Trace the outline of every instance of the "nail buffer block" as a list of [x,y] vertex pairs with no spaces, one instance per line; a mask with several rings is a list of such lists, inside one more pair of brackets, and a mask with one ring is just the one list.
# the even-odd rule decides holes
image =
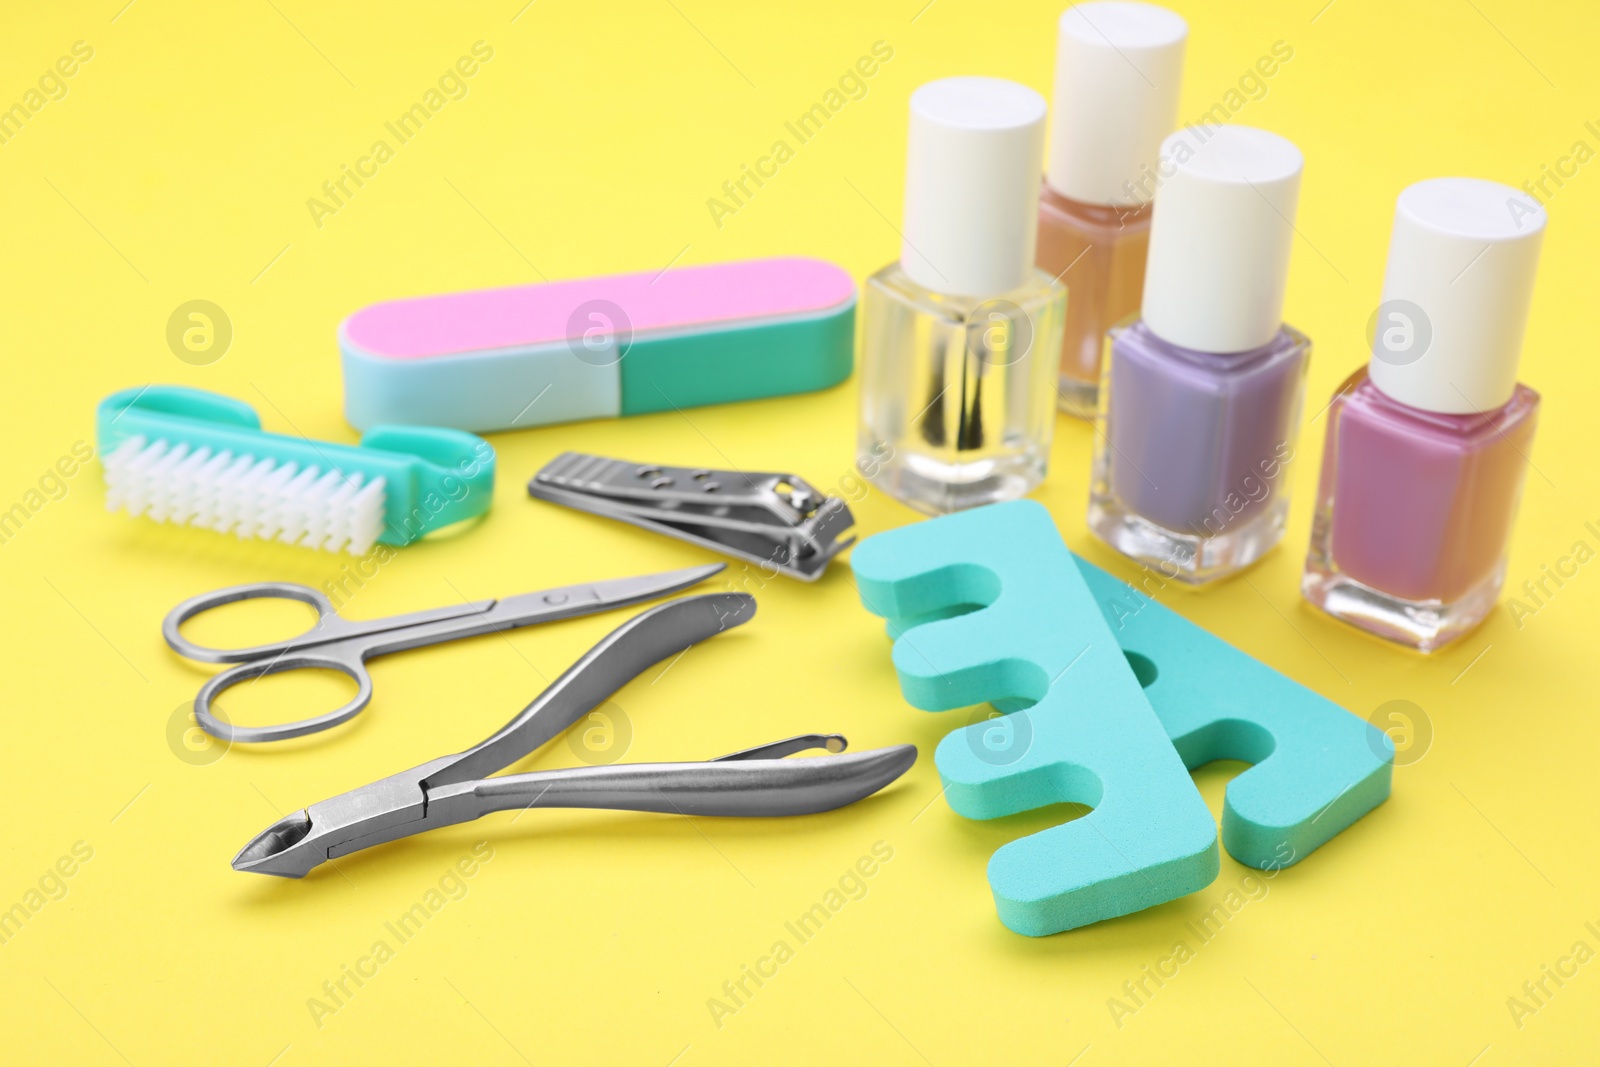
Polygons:
[[833,264],[808,258],[776,258],[396,300],[369,306],[349,316],[339,328],[347,420],[359,429],[376,424],[422,424],[482,432],[671,410],[818,390],[841,382],[852,372],[855,290],[851,276]]

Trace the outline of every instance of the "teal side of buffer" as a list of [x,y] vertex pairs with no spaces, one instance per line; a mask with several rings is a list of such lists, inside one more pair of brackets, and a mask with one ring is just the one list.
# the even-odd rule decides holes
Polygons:
[[968,819],[991,819],[1066,801],[1092,806],[1088,815],[1009,843],[993,854],[987,871],[1000,919],[1013,931],[1034,936],[1051,934],[1163,903],[1210,885],[1220,870],[1216,826],[1045,508],[1031,501],[1017,501],[945,516],[873,536],[854,548],[852,564],[866,609],[900,624],[892,656],[905,699],[924,710],[947,710],[991,701],[1025,708],[948,734],[937,747],[936,760],[951,808]]
[[1374,726],[1237,649],[1081,558],[1077,564],[1120,646],[1139,667],[1146,694],[1186,766],[1192,769],[1220,758],[1254,763],[1227,786],[1221,829],[1224,846],[1237,862],[1263,869],[1277,869],[1299,861],[1384,801],[1390,793],[1394,747],[1390,738]]
[[830,387],[849,377],[853,364],[855,300],[846,305],[817,315],[793,316],[780,321],[738,323],[724,328],[636,340],[621,362],[621,415],[633,415],[807,392]]

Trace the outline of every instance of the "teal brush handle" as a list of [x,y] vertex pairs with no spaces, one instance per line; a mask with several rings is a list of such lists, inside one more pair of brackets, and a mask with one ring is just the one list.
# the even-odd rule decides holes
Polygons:
[[486,513],[492,501],[495,466],[494,449],[480,437],[460,430],[413,426],[374,426],[365,433],[359,447],[265,432],[255,410],[243,402],[201,390],[177,386],[147,386],[121,390],[102,401],[97,410],[97,439],[103,457],[134,436],[233,454],[362,476],[364,483],[381,476],[385,481],[384,530],[377,540],[390,545],[404,545],[432,531]]

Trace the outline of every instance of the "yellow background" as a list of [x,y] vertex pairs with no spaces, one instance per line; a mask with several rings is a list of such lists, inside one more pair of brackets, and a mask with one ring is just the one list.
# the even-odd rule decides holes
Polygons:
[[[977,824],[956,818],[938,797],[932,746],[966,715],[915,712],[899,697],[880,623],[862,611],[844,566],[813,587],[782,580],[758,589],[759,618],[620,692],[634,759],[696,759],[801,732],[840,730],[859,748],[914,740],[924,757],[900,785],[852,809],[800,820],[713,821],[605,813],[501,815],[353,857],[298,883],[237,875],[228,858],[281,813],[480,740],[624,616],[604,615],[379,660],[375,704],[349,728],[297,743],[221,753],[169,738],[169,726],[205,675],[164,648],[158,622],[180,598],[249,579],[327,581],[342,559],[109,516],[92,463],[0,549],[6,599],[1,908],[17,902],[80,840],[94,854],[0,951],[8,1062],[473,1063],[1027,1062],[1520,1063],[1594,1061],[1600,963],[1590,963],[1518,1027],[1506,1002],[1600,923],[1593,654],[1600,564],[1589,563],[1519,629],[1504,607],[1458,646],[1426,660],[1370,639],[1309,610],[1297,593],[1327,396],[1361,360],[1398,190],[1429,175],[1471,174],[1519,185],[1600,133],[1593,5],[1476,0],[1177,1],[1192,28],[1181,115],[1201,115],[1280,40],[1295,53],[1235,118],[1288,135],[1308,157],[1286,315],[1316,341],[1288,541],[1247,576],[1168,604],[1361,716],[1399,698],[1424,714],[1391,801],[1280,877],[1119,1028],[1106,1005],[1248,873],[1228,857],[1210,889],[1140,914],[1038,941],[1008,933],[996,920],[983,869],[992,850],[1066,812]],[[413,5],[106,0],[10,13],[0,43],[0,100],[17,100],[79,39],[95,54],[0,152],[6,227],[0,325],[8,372],[0,412],[0,509],[21,501],[76,440],[92,441],[93,405],[113,389],[154,380],[210,388],[256,405],[269,429],[347,441],[334,330],[345,313],[387,297],[779,254],[825,256],[863,277],[897,255],[907,94],[924,80],[961,73],[1000,75],[1049,91],[1057,3],[843,2],[785,6],[694,0]],[[476,530],[402,551],[350,603],[361,617],[706,561],[706,552],[527,500],[524,481],[559,449],[797,473],[831,489],[851,474],[855,396],[850,384],[817,396],[500,435],[496,510]],[[1588,164],[1555,193],[1521,376],[1546,396],[1508,582],[1516,587],[1595,534],[1596,324],[1592,251],[1600,222],[1600,164]],[[748,205],[716,227],[705,203],[881,39],[895,57]],[[315,226],[305,203],[481,39],[494,59],[337,214]],[[480,840],[494,857],[336,1012],[315,1020],[306,1002],[353,965]],[[1063,418],[1042,500],[1073,547],[1124,576],[1134,571],[1090,541],[1083,520],[1091,430]],[[172,309],[196,298],[225,308],[235,335],[223,359],[202,367],[179,361],[164,339]],[[809,944],[784,930],[880,840],[894,856]],[[298,697],[332,704],[339,687],[272,679],[229,706],[235,721],[269,722]],[[706,1003],[783,938],[796,953],[719,1028]],[[866,533],[911,521],[913,513],[875,493],[854,505]],[[1235,765],[1197,775],[1214,812]],[[238,637],[270,616],[240,614],[208,631]],[[529,765],[577,763],[564,738]]]

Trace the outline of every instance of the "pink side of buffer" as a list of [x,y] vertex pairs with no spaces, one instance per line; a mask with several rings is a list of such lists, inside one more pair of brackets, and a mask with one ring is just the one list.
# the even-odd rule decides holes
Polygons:
[[[352,314],[342,327],[343,341],[379,358],[411,359],[558,342],[587,326],[586,303],[605,300],[622,310],[633,333],[822,311],[847,303],[854,295],[853,281],[843,269],[822,260],[788,257],[699,266],[403,299],[371,305]],[[608,319],[615,312],[602,309]]]

